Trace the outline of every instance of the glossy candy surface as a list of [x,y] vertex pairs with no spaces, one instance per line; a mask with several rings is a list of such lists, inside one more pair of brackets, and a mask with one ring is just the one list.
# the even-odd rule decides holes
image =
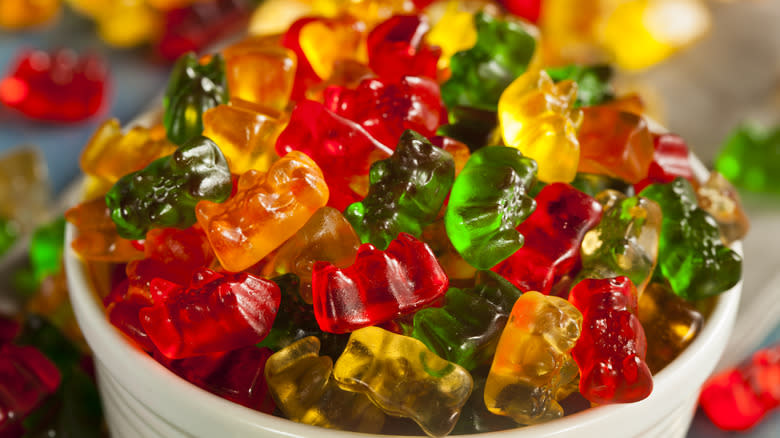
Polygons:
[[203,130],[202,115],[206,110],[227,102],[229,98],[225,73],[225,61],[221,54],[214,55],[207,63],[203,63],[192,53],[188,53],[178,60],[172,71],[163,100],[164,113],[163,122],[169,140],[176,144],[181,145],[194,137],[201,135]]
[[534,290],[523,294],[515,303],[500,339],[485,386],[485,404],[492,413],[511,417],[516,422],[522,424],[534,424],[563,416],[563,409],[556,400],[560,389],[576,378],[577,369],[570,354],[580,335],[582,324],[582,314],[571,304],[562,298],[545,296]]
[[533,160],[523,156],[517,149],[497,146],[483,148],[472,154],[466,165],[455,181],[450,196],[445,216],[445,222],[447,233],[453,245],[466,261],[478,269],[489,269],[508,257],[523,245],[524,237],[514,229],[536,208],[536,202],[527,194],[535,182],[537,166]]
[[153,306],[141,309],[139,316],[144,329],[159,351],[168,358],[175,359],[212,353],[224,352],[256,343],[262,340],[269,332],[280,303],[280,291],[275,283],[244,273],[224,275],[204,268],[196,272],[188,285],[183,286],[160,279],[151,280],[152,296],[164,294],[164,298],[158,299]]
[[400,140],[392,156],[388,159],[375,162],[371,167],[369,193],[363,200],[347,207],[344,214],[364,243],[370,243],[383,250],[401,231],[420,238],[423,228],[435,220],[438,215],[455,179],[455,164],[449,153],[432,145],[425,137],[413,131],[405,131]]
[[172,154],[177,147],[165,139],[158,137],[158,132],[152,129],[139,126],[135,126],[123,133],[117,119],[111,119],[106,121],[98,127],[82,151],[80,159],[80,167],[86,174],[99,178],[107,184],[113,185],[117,180],[128,173],[142,169],[155,160]]
[[473,47],[454,54],[450,60],[451,77],[442,86],[442,96],[448,108],[459,106],[471,107],[490,110],[495,110],[499,97],[504,90],[516,77],[525,72],[532,60],[537,44],[533,31],[520,22],[508,17],[502,20],[484,12],[480,12],[474,15],[474,21],[477,31],[477,40]]
[[550,293],[565,275],[570,275],[580,263],[580,247],[586,232],[598,224],[602,217],[602,206],[595,199],[565,183],[554,183],[544,187],[535,199],[537,206],[533,213],[515,229],[524,236],[525,244],[508,258],[491,269],[524,291],[536,291],[546,294]]
[[634,402],[644,399],[651,393],[653,386],[651,373],[645,361],[647,344],[643,328],[636,316],[637,304],[636,288],[626,276],[606,279],[586,279],[577,284],[570,293],[569,300],[582,314],[583,319],[581,336],[572,350],[572,355],[580,370],[579,390],[584,397],[593,403],[601,404]]
[[487,364],[494,354],[498,339],[510,313],[511,309],[521,292],[501,277],[489,271],[481,271],[477,276],[477,284],[472,288],[461,289],[452,287],[446,292],[444,305],[440,307],[431,307],[420,310],[414,315],[413,326],[410,336],[420,340],[432,351],[438,355],[471,371],[481,365]]
[[577,84],[571,80],[564,80],[555,84],[544,70],[531,69],[513,81],[501,94],[498,104],[498,114],[503,142],[508,146],[516,148],[525,155],[535,160],[539,166],[538,177],[542,182],[570,182],[576,174],[580,157],[580,147],[576,132],[582,120],[582,111],[574,108],[577,92]]
[[315,262],[312,274],[312,288],[315,316],[322,331],[334,333],[346,333],[365,327],[382,323],[425,307],[445,294],[448,284],[448,279],[432,252],[424,243],[405,233],[401,233],[389,245],[386,251],[380,251],[370,244],[360,245],[355,263],[348,267],[340,269],[327,262]]
[[171,155],[156,160],[143,169],[126,175],[119,179],[106,195],[106,204],[120,236],[132,239],[142,239],[150,228],[172,227],[185,228],[195,223],[195,205],[202,200],[217,202],[225,201],[230,194],[232,187],[230,171],[224,156],[213,141],[205,137],[194,137],[181,146]]
[[370,166],[374,161],[387,158],[392,154],[392,149],[382,144],[372,137],[359,125],[330,111],[322,104],[307,99],[298,103],[292,112],[288,126],[280,135],[276,144],[276,152],[281,156],[291,151],[296,150],[305,153],[318,165],[325,177],[330,194],[328,205],[343,211],[348,205],[361,199],[366,192],[359,193],[361,182],[368,175]]
[[580,145],[580,161],[576,171],[600,174],[619,178],[632,183],[636,183],[648,176],[649,168],[654,158],[654,152],[653,141],[648,129],[647,122],[641,117],[635,114],[621,111],[607,106],[584,107],[582,124],[577,135]]
[[202,201],[196,206],[198,222],[206,233],[213,249],[223,267],[231,272],[238,272],[258,262],[299,230],[318,208],[325,206],[329,193],[322,172],[315,162],[301,152],[293,151],[274,163],[267,172],[249,171],[239,177],[235,194],[227,201],[221,204],[209,201]]
[[316,337],[311,336],[300,340],[276,353],[268,359],[265,369],[265,377],[272,395],[283,413],[291,420],[311,425],[370,433],[379,433],[385,421],[385,414],[363,393],[343,390],[332,377],[333,361],[329,356],[319,356],[320,342]]
[[301,283],[301,297],[306,303],[312,304],[312,270],[316,261],[326,261],[339,268],[344,268],[354,263],[361,242],[351,225],[339,211],[331,207],[322,207],[316,211],[308,221],[294,235],[278,248],[263,269],[264,276],[269,276],[291,273],[296,275]]
[[663,216],[659,247],[659,260],[657,272],[667,278],[676,294],[686,299],[699,299],[725,292],[737,283],[741,276],[741,256],[723,244],[715,220],[697,205],[696,196],[691,184],[683,178],[677,178],[673,182],[665,184],[653,184],[644,189],[639,195],[655,201],[661,206]]
[[273,162],[279,159],[274,150],[277,138],[286,125],[285,115],[261,108],[245,101],[234,99],[228,105],[222,104],[210,109],[203,113],[203,135],[216,143],[226,158],[231,173],[240,175],[250,170],[267,171]]
[[386,146],[394,148],[405,130],[413,130],[425,137],[432,137],[439,125],[443,108],[438,85],[434,80],[425,77],[405,76],[395,81],[384,79],[364,79],[354,90],[341,86],[331,86],[324,90],[324,105],[337,114],[358,123],[371,135]]
[[637,314],[646,334],[647,342],[647,364],[651,371],[655,374],[671,362],[696,338],[702,327],[704,318],[694,305],[677,296],[664,283],[652,283],[645,288],[639,299]]
[[429,45],[422,37],[431,29],[424,15],[395,15],[376,26],[369,34],[367,40],[368,64],[371,68],[380,78],[395,82],[399,81],[403,76],[419,76],[435,79],[437,75],[437,64],[441,51],[438,47]]
[[596,200],[603,206],[603,214],[600,222],[583,237],[581,248],[582,268],[577,278],[608,278],[622,276],[629,277],[640,295],[652,276],[659,259],[659,242],[662,226],[662,214],[660,206],[654,201],[640,196],[627,197],[616,190],[605,190],[596,196]]
[[443,436],[449,433],[456,423],[462,407],[471,393],[474,381],[466,370],[437,356],[416,339],[392,333],[377,327],[366,327],[353,332],[345,350],[333,367],[333,377],[342,388],[365,394],[387,414],[411,418],[430,436]]

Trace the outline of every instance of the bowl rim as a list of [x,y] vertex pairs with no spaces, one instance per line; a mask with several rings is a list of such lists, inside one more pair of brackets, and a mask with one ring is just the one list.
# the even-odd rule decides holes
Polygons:
[[[108,370],[112,378],[126,389],[131,388],[130,395],[161,417],[194,435],[211,430],[229,430],[244,433],[268,433],[291,437],[315,436],[326,438],[349,436],[378,436],[354,432],[329,429],[299,423],[283,418],[253,410],[229,401],[202,389],[177,376],[142,350],[108,321],[102,301],[88,272],[87,263],[70,247],[77,231],[72,224],[67,224],[65,244],[65,264],[70,296],[75,315],[89,345],[95,353],[95,359]],[[744,277],[743,270],[740,280],[734,287],[718,296],[716,305],[697,337],[678,357],[653,377],[654,389],[646,399],[633,403],[598,406],[550,422],[501,431],[457,436],[497,438],[524,438],[532,436],[558,436],[576,429],[578,433],[609,436],[615,431],[605,430],[605,425],[616,425],[624,430],[644,431],[652,427],[658,418],[650,413],[662,406],[669,413],[685,401],[670,405],[666,400],[671,396],[693,386],[698,397],[698,389],[713,370],[724,349],[735,320]],[[691,153],[691,163],[697,178],[705,177],[709,173],[701,162]],[[729,246],[742,256],[742,243],[738,241]],[[702,357],[711,359],[702,363]]]

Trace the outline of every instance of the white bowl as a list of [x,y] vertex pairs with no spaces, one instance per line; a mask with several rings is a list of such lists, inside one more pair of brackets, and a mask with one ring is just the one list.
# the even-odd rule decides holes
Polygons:
[[[69,223],[66,232],[65,264],[73,309],[86,339],[94,353],[98,384],[109,430],[114,438],[245,437],[304,437],[333,438],[365,435],[304,425],[246,408],[205,391],[176,376],[140,349],[109,323],[88,267],[69,246],[77,230]],[[685,436],[695,411],[700,387],[718,362],[733,328],[742,286],[742,280],[734,288],[722,294],[698,337],[682,354],[654,377],[654,389],[649,397],[637,403],[601,406],[540,425],[469,436],[487,438],[563,437],[579,438],[597,436],[601,438],[650,437],[672,438]],[[698,177],[705,175],[706,171],[698,160],[692,159]],[[741,242],[736,242],[732,248],[742,253]]]

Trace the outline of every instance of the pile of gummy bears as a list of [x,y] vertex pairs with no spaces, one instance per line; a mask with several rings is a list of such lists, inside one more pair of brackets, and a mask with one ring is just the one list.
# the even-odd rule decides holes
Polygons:
[[742,258],[726,245],[742,236],[748,227],[734,190],[715,172],[707,182],[694,178],[686,144],[679,136],[651,131],[638,96],[616,96],[609,82],[611,70],[603,65],[547,66],[537,28],[490,3],[473,10],[451,2],[417,2],[414,9],[353,8],[335,15],[298,17],[283,34],[253,35],[209,56],[183,55],[173,69],[164,98],[162,123],[151,127],[135,126],[123,131],[115,119],[100,126],[81,156],[88,200],[65,213],[78,232],[72,246],[85,261],[113,263],[112,289],[103,294],[109,321],[162,364],[199,387],[251,408],[318,426],[371,433],[393,430],[400,416],[409,418],[430,436],[498,430],[552,420],[572,412],[567,401],[578,398],[594,405],[639,401],[652,393],[652,375],[668,364],[696,337],[713,297],[739,282]]

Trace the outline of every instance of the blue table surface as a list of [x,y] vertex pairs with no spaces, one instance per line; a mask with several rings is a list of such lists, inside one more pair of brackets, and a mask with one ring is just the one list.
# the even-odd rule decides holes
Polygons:
[[[125,50],[111,49],[97,39],[91,23],[66,11],[62,20],[46,28],[24,33],[0,33],[0,71],[5,75],[19,50],[27,48],[53,49],[66,46],[74,49],[95,51],[106,57],[110,67],[111,84],[107,98],[107,103],[100,114],[82,123],[55,125],[27,120],[7,108],[0,106],[0,153],[20,145],[35,145],[41,149],[47,161],[52,189],[56,194],[78,175],[78,159],[81,149],[99,124],[109,117],[116,117],[124,124],[149,105],[164,87],[170,66],[155,61],[146,49]],[[751,438],[780,437],[780,415],[776,412],[751,431],[742,433],[729,433],[718,430],[698,411],[688,437],[697,438],[711,437],[716,438],[736,436]],[[769,345],[780,340],[780,326],[767,339],[763,345]]]

